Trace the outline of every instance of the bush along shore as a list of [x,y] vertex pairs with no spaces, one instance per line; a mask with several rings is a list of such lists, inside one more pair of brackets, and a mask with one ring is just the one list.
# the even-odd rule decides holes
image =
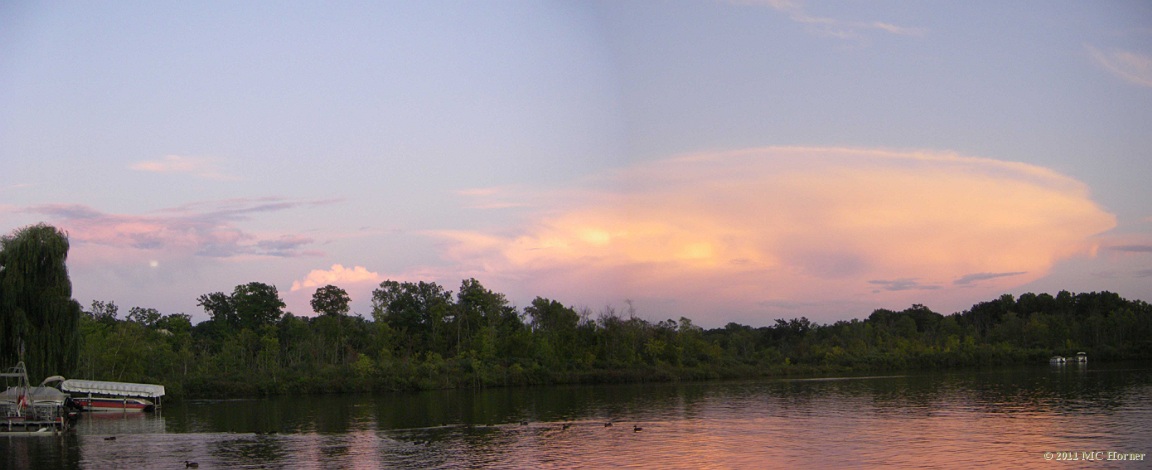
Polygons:
[[335,285],[318,289],[312,300],[315,318],[286,313],[275,287],[257,282],[238,286],[229,294],[219,292],[202,295],[198,300],[211,319],[192,325],[189,316],[133,307],[122,320],[114,302],[95,301],[80,317],[80,354],[73,376],[132,382],[163,383],[174,398],[254,396],[589,383],[658,382],[859,373],[1044,363],[1053,355],[1071,356],[1084,350],[1096,361],[1152,359],[1152,306],[1108,292],[1007,295],[946,316],[918,304],[901,311],[876,310],[866,318],[821,325],[802,318],[775,321],[772,326],[754,327],[731,323],[721,328],[703,329],[684,317],[653,322],[638,317],[632,309],[579,310],[542,297],[521,310],[509,305],[505,297],[468,278],[455,294],[434,283],[385,281],[374,291],[371,318],[348,314],[348,295]]

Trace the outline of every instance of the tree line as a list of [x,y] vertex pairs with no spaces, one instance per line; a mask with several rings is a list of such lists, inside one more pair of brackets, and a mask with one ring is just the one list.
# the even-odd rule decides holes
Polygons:
[[257,395],[551,384],[689,380],[1038,363],[1055,354],[1069,356],[1084,350],[1095,360],[1131,360],[1152,358],[1152,306],[1142,301],[1129,301],[1111,292],[1005,295],[948,316],[918,304],[901,311],[877,309],[866,318],[820,325],[803,318],[776,321],[772,326],[756,327],[731,323],[721,328],[703,329],[685,317],[654,322],[638,317],[632,308],[577,309],[540,296],[521,310],[474,279],[466,279],[455,293],[436,283],[384,281],[373,292],[371,318],[348,314],[348,295],[343,289],[330,285],[318,289],[310,302],[317,316],[309,318],[286,313],[275,286],[256,282],[238,286],[230,293],[209,293],[198,298],[210,318],[193,326],[187,314],[163,315],[152,309],[132,308],[122,320],[113,302],[94,302],[81,318],[80,374],[88,378],[165,383],[174,393],[195,396]]
[[1140,300],[1130,301],[1110,292],[1005,295],[946,316],[919,304],[900,311],[877,309],[866,318],[819,325],[804,318],[780,319],[762,328],[730,323],[721,328],[702,329],[687,318],[650,321],[638,316],[632,306],[578,309],[542,296],[520,309],[475,279],[464,279],[455,292],[434,282],[385,280],[373,292],[370,316],[349,315],[349,296],[342,288],[330,285],[318,288],[310,301],[315,317],[289,314],[275,286],[258,282],[237,285],[231,292],[207,292],[196,299],[209,318],[196,324],[184,313],[165,314],[152,308],[133,307],[123,314],[114,301],[95,301],[85,310],[72,300],[65,267],[67,236],[53,228],[38,224],[0,240],[0,360],[14,364],[19,343],[25,345],[34,377],[56,374],[77,378],[163,384],[175,396],[228,396],[556,384],[687,380],[1037,363],[1055,354],[1070,356],[1084,350],[1096,361],[1152,358],[1152,307]]

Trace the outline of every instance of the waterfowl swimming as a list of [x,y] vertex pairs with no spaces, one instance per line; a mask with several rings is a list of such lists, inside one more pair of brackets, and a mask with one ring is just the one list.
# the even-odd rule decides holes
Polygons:
[[604,423],[604,427],[612,427],[613,425],[613,423],[609,421]]
[[567,430],[572,425],[569,423],[564,423],[562,426],[562,430]]
[[644,429],[638,425],[634,425],[634,432],[640,432]]
[[198,463],[196,462],[185,461],[186,468],[198,468]]
[[104,440],[108,441],[112,441],[116,439],[116,437],[115,436],[112,436],[104,438]]

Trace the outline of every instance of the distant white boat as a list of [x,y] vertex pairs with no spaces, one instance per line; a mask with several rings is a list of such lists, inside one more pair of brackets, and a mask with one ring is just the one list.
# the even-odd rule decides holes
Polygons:
[[1066,358],[1062,356],[1057,355],[1050,358],[1050,363],[1054,365],[1061,365],[1066,363]]
[[1086,352],[1078,352],[1075,359],[1077,363],[1081,363],[1082,364],[1087,363],[1087,356]]

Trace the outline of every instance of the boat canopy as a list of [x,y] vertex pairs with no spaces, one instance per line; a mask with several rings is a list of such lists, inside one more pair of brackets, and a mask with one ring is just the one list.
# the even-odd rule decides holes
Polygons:
[[61,390],[72,393],[81,393],[110,396],[143,397],[153,398],[162,396],[166,393],[163,385],[129,383],[71,379],[61,382]]
[[9,404],[17,404],[21,397],[25,397],[30,403],[37,404],[63,404],[67,395],[59,390],[48,387],[31,387],[24,389],[16,386],[0,392],[0,403]]

